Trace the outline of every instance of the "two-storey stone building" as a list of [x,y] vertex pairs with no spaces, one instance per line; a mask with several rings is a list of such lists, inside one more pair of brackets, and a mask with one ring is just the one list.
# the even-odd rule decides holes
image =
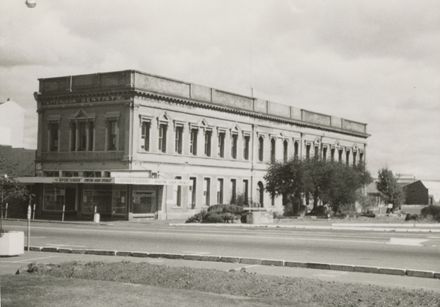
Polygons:
[[36,160],[36,177],[23,180],[38,185],[38,209],[41,214],[59,213],[64,205],[67,212],[79,216],[91,215],[96,208],[101,214],[121,219],[150,216],[161,218],[183,218],[214,204],[236,202],[239,196],[252,205],[264,207],[271,211],[282,211],[282,198],[273,199],[265,190],[263,177],[271,161],[283,161],[295,156],[304,157],[317,155],[324,159],[334,160],[352,164],[365,160],[367,136],[366,124],[259,99],[131,70],[114,72],[40,79],[39,92],[34,94],[38,104],[38,144]]

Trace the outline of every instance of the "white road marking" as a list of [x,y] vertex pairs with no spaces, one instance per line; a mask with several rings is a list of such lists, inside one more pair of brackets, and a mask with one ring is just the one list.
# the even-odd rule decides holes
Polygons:
[[210,253],[211,252],[201,251],[183,251],[181,252],[185,254],[198,255],[209,255]]
[[414,246],[423,246],[422,243],[428,241],[427,239],[423,239],[405,238],[390,238],[389,242],[387,242],[387,244],[394,245]]
[[87,246],[81,245],[74,245],[68,244],[52,243],[46,243],[46,246],[51,247],[79,247],[84,248]]

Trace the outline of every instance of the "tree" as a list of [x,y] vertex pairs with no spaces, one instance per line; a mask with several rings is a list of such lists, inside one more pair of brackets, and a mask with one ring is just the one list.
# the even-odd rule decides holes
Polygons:
[[302,204],[302,198],[301,198],[304,188],[304,184],[303,180],[304,174],[304,167],[303,162],[295,158],[285,163],[273,163],[269,168],[264,178],[266,182],[266,191],[275,196],[282,196],[288,200],[284,203],[290,203],[292,207],[292,212],[287,212],[290,213],[298,212]]
[[369,172],[365,169],[365,165],[361,164],[353,167],[344,165],[336,162],[326,162],[317,158],[303,161],[295,159],[283,164],[281,163],[275,163],[270,166],[265,177],[266,183],[266,189],[270,194],[287,196],[292,204],[302,204],[302,196],[308,197],[311,196],[313,200],[313,207],[312,211],[316,211],[322,205],[329,205],[335,213],[340,211],[341,206],[346,205],[353,205],[359,197],[358,191],[364,186],[372,181]]
[[393,211],[401,205],[403,201],[403,193],[402,188],[398,185],[397,180],[394,176],[393,172],[387,168],[383,168],[378,171],[378,176],[377,189],[381,194],[381,196],[386,203],[391,203],[393,206]]
[[316,209],[319,204],[320,200],[324,206],[326,204],[329,202],[331,183],[334,176],[334,170],[333,163],[326,162],[317,158],[314,158],[309,160],[303,161],[304,167],[304,191],[307,195],[311,195],[313,199],[313,207],[312,211]]
[[339,211],[342,205],[349,205],[354,203],[359,200],[359,190],[363,187],[371,182],[372,180],[370,173],[365,169],[365,165],[361,164],[353,167],[348,166],[338,163],[333,163],[333,176],[331,182],[329,201],[329,203],[335,213]]
[[1,215],[0,222],[0,233],[3,233],[2,221],[5,204],[11,201],[28,201],[30,194],[27,190],[25,186],[21,184],[14,179],[5,175],[0,177],[0,201],[1,199],[0,208]]

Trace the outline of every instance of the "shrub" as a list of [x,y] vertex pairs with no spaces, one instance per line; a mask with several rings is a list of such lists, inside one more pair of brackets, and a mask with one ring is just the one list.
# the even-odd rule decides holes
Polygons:
[[222,214],[216,213],[210,213],[208,214],[207,214],[205,219],[201,222],[204,223],[224,223],[224,216]]
[[361,213],[360,215],[366,217],[374,218],[376,217],[375,212],[374,214],[371,210],[367,210],[367,211]]
[[426,207],[421,210],[421,216],[425,218],[429,218],[437,221],[440,222],[440,206],[437,206],[431,205],[427,207]]
[[416,220],[418,220],[418,215],[416,214],[408,214],[410,213],[406,214],[405,221]]
[[216,206],[209,207],[207,211],[203,210],[200,212],[188,218],[185,223],[232,223],[235,219],[239,219],[243,216],[245,216],[245,213],[241,207],[232,205],[214,205]]
[[327,217],[328,211],[328,209],[324,206],[318,206],[314,208],[313,208],[309,215],[312,215],[322,217]]
[[185,222],[186,223],[202,223],[204,219],[205,219],[207,214],[206,210],[202,210],[202,211],[188,218]]

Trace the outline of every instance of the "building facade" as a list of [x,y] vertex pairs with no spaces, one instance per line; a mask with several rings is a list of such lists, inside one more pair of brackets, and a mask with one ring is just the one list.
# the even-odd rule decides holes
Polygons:
[[367,133],[366,124],[215,89],[131,70],[114,72],[40,79],[39,92],[34,94],[38,105],[38,144],[36,162],[36,177],[24,180],[38,184],[38,209],[41,214],[59,213],[62,208],[76,216],[87,216],[96,211],[105,216],[122,219],[153,216],[162,219],[185,218],[211,205],[225,203],[236,203],[239,198],[252,206],[263,207],[270,211],[283,212],[282,198],[272,198],[265,190],[264,176],[270,163],[276,161],[285,161],[295,156],[302,158],[316,156],[349,164],[359,163],[366,160]]
[[6,146],[10,146],[14,148],[24,148],[25,146],[24,142],[25,120],[25,109],[13,100],[0,98],[0,145]]

